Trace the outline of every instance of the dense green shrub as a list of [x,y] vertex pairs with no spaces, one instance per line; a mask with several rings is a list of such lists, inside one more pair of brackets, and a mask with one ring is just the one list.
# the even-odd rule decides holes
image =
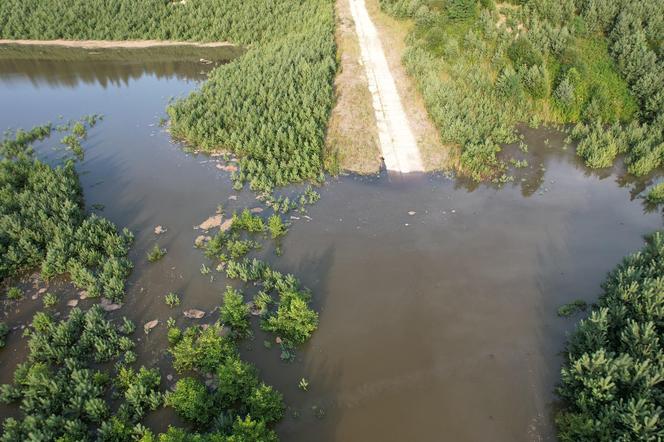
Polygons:
[[646,196],[647,201],[652,204],[664,204],[664,181],[652,187],[648,192]]
[[5,419],[1,441],[36,440],[65,440],[88,441],[94,440],[97,431],[109,440],[130,440],[129,435],[136,435],[136,426],[147,409],[154,409],[160,402],[158,371],[141,368],[138,374],[132,371],[119,374],[118,393],[123,393],[123,397],[115,416],[106,400],[107,394],[111,387],[109,372],[95,367],[113,360],[133,347],[132,341],[120,334],[118,328],[104,318],[104,313],[98,305],[84,313],[77,308],[72,309],[68,318],[58,321],[54,317],[42,312],[36,314],[26,333],[29,338],[27,360],[18,366],[14,374],[14,383],[0,386],[0,401],[7,403],[18,403],[21,413],[19,417]]
[[561,441],[576,441],[659,440],[664,438],[664,389],[664,348],[664,235],[660,232],[649,236],[643,250],[628,257],[609,275],[603,286],[604,292],[588,318],[580,322],[568,342],[566,362],[561,371],[561,384],[558,391],[566,405],[556,418]]
[[30,143],[47,138],[53,130],[50,125],[36,127],[29,132],[17,131],[13,137],[8,136],[3,140],[0,152],[0,278],[5,278],[38,267],[46,279],[67,273],[77,286],[88,291],[91,296],[103,295],[114,300],[121,300],[124,293],[124,284],[132,266],[126,257],[133,238],[132,234],[125,229],[120,235],[116,227],[106,219],[93,215],[86,216],[83,205],[82,192],[73,161],[67,160],[61,165],[53,167],[36,158]]
[[213,412],[213,400],[206,387],[202,382],[197,379],[189,377],[185,377],[177,381],[174,390],[166,395],[165,404],[174,408],[178,414],[188,421],[200,426],[204,426],[209,423]]
[[205,329],[198,327],[192,327],[188,328],[170,349],[174,359],[173,364],[174,368],[180,373],[195,369],[208,373],[214,372],[216,368],[226,357],[233,356],[236,351],[235,346],[232,340],[226,336],[222,336],[222,329],[220,325],[215,324]]
[[223,324],[228,325],[236,335],[241,337],[247,335],[250,329],[249,316],[249,308],[244,302],[243,293],[228,286],[223,295],[223,303],[220,309],[220,318]]

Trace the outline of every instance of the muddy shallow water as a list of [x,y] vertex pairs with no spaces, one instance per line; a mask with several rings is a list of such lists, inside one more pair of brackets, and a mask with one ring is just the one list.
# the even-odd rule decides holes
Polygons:
[[[277,348],[265,349],[262,333],[242,344],[243,355],[259,367],[263,378],[283,392],[290,411],[277,428],[283,440],[304,441],[440,441],[523,441],[554,440],[552,414],[556,406],[553,392],[561,365],[565,336],[578,318],[558,319],[556,308],[577,298],[592,302],[600,292],[599,284],[624,255],[641,248],[643,235],[663,226],[661,213],[646,211],[618,171],[588,172],[563,145],[562,135],[552,130],[524,130],[531,154],[529,167],[504,188],[473,186],[439,175],[332,178],[320,191],[321,201],[309,209],[310,220],[295,220],[283,244],[284,256],[276,257],[269,246],[259,254],[280,270],[295,273],[314,294],[314,305],[320,312],[320,328],[291,365],[280,361]],[[209,65],[193,62],[184,68],[161,69],[161,62],[74,62],[0,60],[0,128],[23,127],[100,112],[105,119],[89,133],[85,160],[79,167],[87,205],[104,204],[103,215],[136,233],[136,242],[130,256],[136,265],[129,281],[126,304],[113,317],[129,316],[140,325],[155,318],[163,323],[147,336],[138,332],[139,363],[160,365],[163,377],[173,373],[166,356],[165,321],[171,315],[182,325],[196,322],[182,317],[183,309],[198,308],[209,312],[219,305],[226,282],[220,274],[200,275],[201,263],[211,264],[192,245],[199,232],[193,229],[222,203],[229,209],[258,205],[250,191],[234,192],[226,173],[217,169],[212,158],[184,153],[157,124],[170,97],[188,93],[198,85]],[[14,365],[23,358],[23,342],[18,331],[10,335],[7,348],[0,353],[0,382],[9,382]],[[9,325],[23,325],[41,303],[28,299],[7,307]],[[144,254],[156,241],[169,252],[159,263],[147,264]],[[166,410],[149,416],[147,423],[159,430],[175,418]],[[182,306],[169,310],[162,298],[169,290],[181,294]],[[308,393],[296,388],[301,376],[310,380]],[[157,237],[152,231],[159,224],[168,231]],[[202,321],[217,319],[213,312]]]

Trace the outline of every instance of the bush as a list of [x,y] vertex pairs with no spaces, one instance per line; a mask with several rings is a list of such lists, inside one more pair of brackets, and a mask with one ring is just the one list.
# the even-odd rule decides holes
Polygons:
[[200,427],[205,427],[210,421],[213,415],[214,410],[212,397],[208,392],[206,386],[198,380],[190,377],[186,377],[177,381],[174,390],[168,393],[165,398],[165,404],[174,408],[179,415],[186,420]]
[[[104,318],[104,313],[99,306],[95,306],[85,313],[77,308],[72,309],[67,318],[59,321],[47,313],[37,313],[26,333],[28,340],[28,357],[15,370],[13,383],[0,387],[0,400],[5,403],[17,403],[20,413],[15,417],[6,418],[3,427],[3,440],[93,440],[97,435],[98,427],[101,434],[118,434],[123,428],[131,433],[146,406],[156,405],[149,399],[155,397],[159,378],[156,370],[150,372],[151,382],[144,382],[144,370],[138,375],[124,376],[128,383],[120,386],[121,390],[126,393],[120,402],[118,415],[109,420],[110,407],[106,400],[109,395],[109,374],[98,367],[103,367],[132,348],[133,344],[129,339],[119,334],[117,328],[109,321]],[[142,387],[131,386],[139,383]]]
[[124,294],[124,284],[132,266],[126,257],[133,238],[128,230],[118,233],[116,226],[107,220],[94,215],[85,216],[80,185],[73,161],[69,160],[60,165],[53,167],[36,159],[30,143],[48,137],[52,131],[52,125],[37,126],[28,132],[17,130],[12,139],[9,135],[3,140],[0,150],[0,230],[0,278],[5,278],[39,267],[43,277],[47,279],[68,273],[76,286],[86,290],[93,296],[103,295],[115,301],[121,300]]
[[283,222],[281,218],[278,214],[274,213],[269,217],[268,222],[268,228],[270,232],[272,239],[276,239],[282,237],[287,233],[287,229]]
[[664,437],[664,426],[662,412],[664,401],[660,385],[664,376],[663,344],[664,340],[662,297],[664,290],[664,235],[660,232],[649,236],[643,250],[628,257],[609,275],[603,286],[604,292],[588,318],[580,322],[568,342],[566,362],[561,371],[561,384],[557,392],[565,402],[565,408],[558,413],[556,420],[561,441],[598,440],[657,440]]
[[280,295],[280,302],[276,314],[269,316],[263,324],[264,329],[275,333],[286,341],[295,345],[300,345],[307,341],[311,335],[316,330],[318,323],[318,314],[309,308],[306,297],[300,293],[296,292],[282,292]]
[[648,192],[646,198],[647,201],[652,204],[664,204],[664,183],[659,183],[651,188]]
[[49,292],[44,295],[43,299],[43,303],[45,308],[49,308],[53,307],[57,304],[58,300],[57,296],[52,293]]
[[172,292],[169,292],[165,297],[164,299],[166,304],[171,308],[173,308],[180,305],[180,299],[178,295]]
[[219,365],[228,357],[236,354],[235,346],[232,340],[225,336],[221,336],[221,325],[216,324],[204,329],[196,326],[186,329],[179,340],[175,344],[171,346],[170,351],[174,358],[173,365],[176,370],[180,373],[190,370],[196,369],[206,373],[213,373]]
[[231,328],[236,335],[241,337],[247,335],[250,329],[249,318],[249,307],[244,303],[243,294],[239,291],[228,286],[223,295],[223,304],[220,310],[220,318],[223,323]]
[[544,60],[541,53],[534,47],[527,37],[520,36],[511,44],[507,50],[507,54],[511,61],[514,63],[515,67],[524,67],[529,68],[535,66],[542,66]]
[[6,323],[0,321],[0,348],[4,348],[6,344],[6,338],[10,331],[9,325],[8,327]]
[[158,244],[155,243],[153,247],[147,252],[147,260],[152,263],[158,261],[164,257],[168,251],[164,248],[160,248]]
[[7,299],[14,300],[19,300],[23,298],[23,292],[20,288],[16,287],[12,287],[7,290],[6,295]]

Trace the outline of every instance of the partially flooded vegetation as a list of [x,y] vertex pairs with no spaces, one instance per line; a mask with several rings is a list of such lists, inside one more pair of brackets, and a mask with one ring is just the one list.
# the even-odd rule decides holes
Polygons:
[[[354,45],[334,26],[346,26],[328,0],[303,2],[123,1],[111,8],[106,2],[7,2],[0,3],[1,38],[232,42],[226,45],[130,49],[0,46],[0,103],[0,126],[8,128],[0,145],[0,408],[3,440],[267,441],[437,439],[442,434],[453,440],[657,440],[663,437],[661,388],[662,256],[662,188],[657,83],[657,1],[584,3],[537,1],[509,4],[468,1],[380,1],[385,12],[414,22],[403,63],[417,83],[444,142],[458,145],[457,173],[326,177],[346,161],[338,145],[359,127],[338,115],[329,120],[336,96],[346,106],[351,101],[333,88],[339,62],[357,75],[360,70],[343,58]],[[371,146],[371,130],[353,144]],[[539,123],[571,124],[563,132]],[[331,139],[328,124],[338,124]]]

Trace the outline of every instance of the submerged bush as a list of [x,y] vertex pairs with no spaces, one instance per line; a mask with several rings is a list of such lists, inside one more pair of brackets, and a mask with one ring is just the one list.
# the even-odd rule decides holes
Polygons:
[[664,438],[664,395],[661,390],[664,377],[664,327],[664,235],[660,232],[649,236],[643,250],[628,257],[609,275],[603,286],[604,292],[588,318],[580,322],[568,341],[566,362],[561,371],[561,384],[558,391],[566,406],[556,417],[560,437],[561,441],[595,440],[599,441],[636,440],[658,440]]
[[29,132],[17,131],[13,138],[9,137],[3,140],[0,152],[0,278],[5,278],[39,267],[43,277],[48,279],[58,275],[69,274],[74,284],[95,296],[102,295],[113,300],[121,300],[124,294],[124,283],[132,267],[131,263],[126,257],[134,236],[126,229],[120,234],[114,224],[95,215],[85,215],[81,187],[72,160],[66,160],[63,164],[53,167],[37,159],[29,144],[37,140],[42,140],[52,133],[51,125],[37,127]]
[[111,418],[112,411],[105,398],[111,387],[109,374],[98,367],[113,360],[133,347],[131,340],[119,334],[117,328],[104,318],[104,313],[98,305],[84,313],[78,308],[72,309],[68,318],[59,321],[45,313],[37,313],[26,333],[29,339],[27,360],[18,366],[14,374],[14,383],[0,387],[0,400],[5,403],[17,403],[21,412],[20,416],[4,419],[2,441],[27,440],[72,440],[83,441],[94,440],[98,432],[114,440],[128,440],[136,425],[147,409],[154,409],[160,402],[158,390],[159,376],[156,370],[141,369],[138,374],[128,373],[120,377],[119,389],[124,395],[116,415]]
[[0,321],[0,348],[4,348],[6,344],[6,338],[10,331],[9,325],[8,327],[6,323]]
[[651,188],[648,192],[646,198],[647,201],[652,204],[664,204],[664,183],[659,183]]
[[241,337],[247,335],[250,329],[249,316],[249,307],[244,303],[243,294],[239,291],[228,286],[223,295],[223,303],[220,310],[220,318],[223,323],[231,328],[232,331]]
[[159,244],[155,243],[151,249],[147,252],[147,260],[152,263],[158,261],[166,255],[167,251],[165,248],[161,248],[160,249]]

